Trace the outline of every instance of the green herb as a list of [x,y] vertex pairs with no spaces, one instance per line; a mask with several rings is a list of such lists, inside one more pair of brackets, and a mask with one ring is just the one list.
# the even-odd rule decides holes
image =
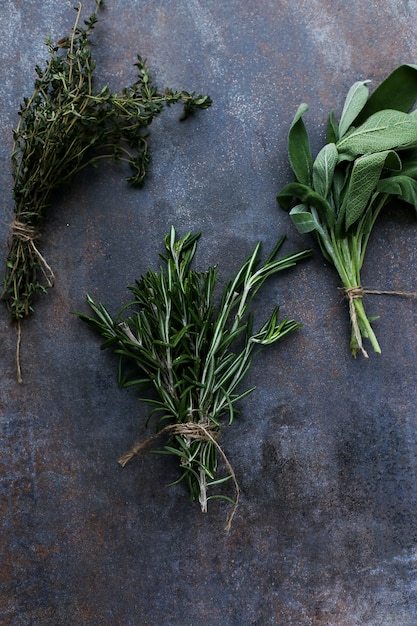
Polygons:
[[[166,265],[157,272],[149,271],[129,288],[134,298],[113,318],[106,308],[86,297],[95,317],[77,314],[105,338],[102,348],[113,348],[118,357],[118,383],[123,387],[150,387],[157,394],[141,398],[152,407],[148,420],[157,416],[156,426],[157,436],[167,434],[168,440],[160,453],[178,457],[182,472],[178,482],[186,481],[192,499],[198,498],[204,512],[209,499],[217,497],[229,498],[223,495],[207,495],[212,488],[228,480],[234,480],[237,506],[239,490],[234,473],[217,441],[226,415],[232,423],[236,410],[234,405],[254,389],[242,391],[237,389],[250,366],[254,350],[274,342],[299,328],[300,324],[288,319],[278,321],[279,307],[275,307],[270,316],[257,331],[253,331],[253,316],[249,309],[254,297],[270,275],[293,266],[312,251],[302,251],[277,259],[277,254],[284,240],[280,240],[264,264],[259,263],[260,242],[225,288],[218,308],[214,304],[214,291],[218,274],[214,266],[202,273],[191,268],[200,234],[189,233],[179,240],[173,227],[164,240],[166,252],[161,257]],[[123,465],[151,442],[154,438],[136,446],[120,461]],[[219,454],[226,465],[226,475],[218,478],[216,472]],[[130,316],[125,312],[132,307]]]
[[12,157],[14,184],[13,190],[15,218],[12,225],[2,298],[7,303],[13,320],[21,320],[33,311],[33,298],[36,293],[43,292],[53,284],[53,272],[38,249],[38,241],[51,199],[51,192],[72,180],[77,173],[88,165],[96,166],[100,159],[108,157],[127,162],[132,170],[128,180],[134,187],[142,186],[150,160],[148,141],[145,130],[164,108],[180,101],[184,104],[184,119],[197,108],[205,109],[211,105],[210,97],[182,91],[159,91],[152,81],[144,60],[140,56],[135,64],[138,70],[138,80],[132,85],[123,89],[120,94],[113,93],[106,85],[97,91],[92,83],[96,65],[92,55],[91,34],[98,20],[97,15],[102,0],[96,0],[96,10],[84,23],[84,27],[79,26],[82,7],[80,3],[71,36],[60,40],[57,45],[47,41],[50,56],[45,68],[36,67],[36,78],[32,95],[24,100],[19,112],[20,120],[14,134],[14,147]]
[[341,279],[349,305],[352,324],[351,351],[354,356],[360,351],[367,357],[362,338],[368,338],[375,352],[382,352],[370,323],[376,318],[368,318],[365,312],[362,297],[369,291],[362,288],[360,275],[371,231],[383,207],[391,200],[398,199],[417,207],[417,112],[409,112],[417,98],[417,65],[403,65],[394,70],[369,96],[368,81],[358,81],[349,89],[338,124],[333,110],[329,115],[327,129],[327,142],[313,161],[308,135],[302,117],[309,107],[304,103],[299,107],[291,126],[288,138],[288,153],[295,180],[283,188],[277,198],[282,208],[288,211],[299,233],[313,232],[325,259],[334,265]]

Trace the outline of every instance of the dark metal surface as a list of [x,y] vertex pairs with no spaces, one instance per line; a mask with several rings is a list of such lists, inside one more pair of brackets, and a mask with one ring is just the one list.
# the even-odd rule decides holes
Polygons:
[[[260,239],[269,251],[280,234],[287,233],[286,252],[311,245],[310,239],[296,235],[287,216],[276,207],[275,194],[289,179],[286,151],[286,132],[299,102],[311,104],[307,118],[315,145],[321,142],[326,114],[334,106],[338,112],[350,84],[369,77],[376,83],[402,62],[417,62],[416,3],[408,2],[228,0],[141,1],[108,0],[95,36],[98,80],[117,88],[132,81],[136,54],[145,56],[159,85],[210,93],[215,105],[184,124],[177,123],[179,110],[170,110],[152,126],[153,168],[143,190],[128,189],[121,170],[111,164],[84,175],[55,202],[42,247],[57,277],[55,289],[37,302],[36,315],[24,326],[22,350],[24,385],[16,384],[14,360],[15,333],[3,308],[1,316],[0,477],[0,623],[5,625],[260,626],[414,626],[417,622],[417,488],[416,302],[369,295],[368,310],[381,315],[376,327],[384,354],[355,360],[348,353],[349,320],[336,275],[318,256],[270,282],[258,304],[259,315],[279,301],[283,313],[304,322],[302,331],[258,355],[247,381],[258,389],[242,403],[242,416],[224,432],[223,444],[242,488],[241,503],[229,534],[223,530],[229,507],[214,500],[205,516],[180,487],[166,488],[177,468],[165,457],[145,456],[121,470],[116,458],[145,434],[146,410],[129,391],[117,389],[113,356],[99,351],[99,339],[69,311],[85,309],[86,292],[115,310],[127,299],[125,287],[149,267],[156,267],[163,237],[172,223],[180,231],[202,230],[198,261],[202,269],[216,262],[225,281]],[[12,214],[10,158],[12,135],[21,98],[31,92],[34,66],[45,59],[44,37],[68,34],[74,15],[71,2],[3,0],[0,13],[1,159],[2,218],[0,224],[3,257]],[[417,224],[410,210],[386,211],[376,227],[363,273],[363,284],[374,288],[416,291]]]

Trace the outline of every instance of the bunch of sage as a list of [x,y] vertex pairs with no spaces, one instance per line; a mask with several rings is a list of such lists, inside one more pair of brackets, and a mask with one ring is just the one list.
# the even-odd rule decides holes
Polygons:
[[327,142],[313,160],[308,134],[302,116],[308,109],[307,104],[301,104],[295,115],[288,136],[288,153],[295,180],[284,187],[277,197],[282,208],[288,211],[299,233],[313,232],[325,259],[334,265],[341,279],[349,304],[352,326],[350,346],[354,357],[359,350],[367,357],[367,353],[363,346],[363,338],[368,338],[375,352],[380,354],[381,350],[371,323],[375,318],[367,319],[362,298],[367,291],[361,285],[361,271],[369,238],[375,222],[383,207],[391,200],[398,199],[417,207],[417,112],[411,110],[417,99],[417,65],[402,65],[397,68],[369,95],[368,81],[357,81],[349,90],[338,123],[333,110],[329,115],[327,127]]
[[[182,473],[175,483],[183,481],[187,484],[191,499],[198,499],[204,512],[210,499],[220,497],[231,501],[234,506],[229,526],[239,497],[239,488],[232,467],[218,442],[226,416],[229,424],[234,420],[237,403],[254,389],[239,390],[239,385],[249,369],[255,349],[271,344],[299,328],[300,324],[290,319],[278,320],[279,306],[275,307],[266,321],[255,332],[253,315],[250,308],[253,299],[269,276],[293,266],[312,252],[307,250],[276,258],[285,238],[280,240],[264,263],[259,260],[260,242],[226,287],[216,308],[214,292],[218,272],[214,266],[202,273],[191,268],[200,234],[189,233],[178,239],[174,227],[165,238],[164,265],[159,271],[149,271],[130,287],[134,298],[113,317],[103,304],[97,304],[87,295],[87,301],[95,316],[78,313],[79,317],[103,336],[102,348],[112,348],[118,356],[117,375],[119,386],[153,390],[156,398],[151,393],[140,398],[152,407],[148,419],[156,418],[156,436],[137,445],[120,461],[122,465],[153,442],[164,436],[168,439],[159,453],[177,456]],[[221,483],[232,480],[235,484],[235,497],[210,492]],[[217,477],[216,472],[219,455],[226,467],[225,475]]]

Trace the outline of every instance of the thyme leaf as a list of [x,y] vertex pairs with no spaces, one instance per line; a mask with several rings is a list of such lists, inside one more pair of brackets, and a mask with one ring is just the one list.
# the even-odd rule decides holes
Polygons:
[[33,297],[53,285],[54,278],[52,270],[40,252],[38,241],[50,204],[52,191],[70,182],[77,173],[88,165],[96,166],[102,158],[110,158],[127,164],[132,172],[126,179],[136,188],[143,184],[150,163],[150,151],[146,129],[165,107],[181,102],[184,106],[183,120],[196,109],[205,109],[212,103],[208,96],[168,89],[161,92],[153,82],[144,59],[138,55],[136,65],[138,72],[137,81],[116,94],[106,86],[96,90],[94,83],[96,63],[92,55],[92,34],[98,20],[97,14],[103,0],[96,0],[96,11],[80,25],[82,7],[80,2],[71,35],[62,39],[55,45],[48,39],[49,58],[44,69],[36,65],[36,78],[32,95],[24,99],[19,111],[20,120],[14,132],[14,145],[12,154],[14,214],[1,298],[6,302],[13,320],[20,320],[33,312]]
[[[263,265],[259,260],[260,242],[224,289],[219,306],[215,306],[214,292],[217,280],[217,270],[213,267],[202,273],[191,268],[200,234],[189,233],[178,239],[174,227],[165,238],[164,266],[158,271],[149,271],[130,287],[133,298],[114,318],[103,305],[86,296],[94,316],[78,313],[79,317],[103,337],[102,348],[112,348],[118,356],[117,376],[120,387],[151,388],[157,397],[148,394],[140,398],[152,408],[148,419],[155,418],[157,437],[135,446],[121,461],[123,465],[146,446],[163,436],[169,439],[158,452],[177,456],[182,474],[177,482],[185,481],[192,499],[199,499],[203,511],[207,511],[207,503],[211,498],[228,496],[211,492],[216,485],[228,480],[235,483],[234,508],[237,504],[239,489],[233,470],[218,442],[225,420],[232,423],[237,411],[235,405],[254,389],[241,390],[240,385],[251,364],[255,352],[263,346],[269,345],[298,329],[300,324],[290,319],[278,320],[279,306],[275,307],[266,321],[255,331],[251,303],[267,278],[278,272],[289,268],[310,255],[310,249],[276,258],[284,240],[283,236]],[[219,456],[224,462],[227,471],[221,478],[215,478]]]

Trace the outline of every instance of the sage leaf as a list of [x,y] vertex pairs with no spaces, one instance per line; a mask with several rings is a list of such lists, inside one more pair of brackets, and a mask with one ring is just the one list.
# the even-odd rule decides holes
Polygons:
[[340,168],[336,168],[334,173],[332,185],[332,192],[333,202],[336,207],[341,206],[343,202],[344,194],[346,193],[347,185],[349,179],[350,169],[343,170]]
[[280,204],[285,210],[289,211],[291,207],[292,198],[296,198],[307,206],[311,206],[315,208],[323,221],[327,222],[331,227],[334,223],[335,216],[329,204],[321,195],[317,193],[309,186],[298,183],[290,183],[278,194],[277,199]]
[[360,126],[349,131],[337,144],[337,148],[340,154],[346,155],[354,157],[361,154],[381,152],[387,150],[412,147],[417,146],[417,119],[405,113],[389,109],[378,112],[371,116]]
[[402,175],[411,176],[409,177],[417,178],[417,160],[414,156],[414,158],[407,155],[407,156],[402,155],[402,169],[401,171]]
[[300,182],[307,185],[311,184],[311,178],[313,159],[311,153],[308,134],[301,116],[308,110],[308,104],[301,104],[298,109],[295,115],[290,128],[288,136],[288,151],[290,163],[296,178]]
[[332,183],[334,171],[338,161],[338,152],[335,143],[328,143],[321,149],[316,158],[313,165],[313,184],[314,190],[324,198],[326,198]]
[[297,229],[300,234],[303,234],[317,230],[318,224],[311,213],[309,212],[307,207],[303,204],[299,204],[294,207],[289,213],[293,222]]
[[402,175],[394,176],[379,181],[377,188],[378,192],[385,193],[397,196],[402,200],[412,205],[416,208],[417,206],[417,180],[410,176]]
[[380,83],[371,95],[358,117],[357,122],[361,124],[372,115],[377,112],[386,109],[392,109],[405,112],[409,111],[414,104],[417,98],[417,65],[413,64],[404,64],[395,69],[385,80]]
[[370,81],[366,80],[355,82],[349,90],[344,105],[339,124],[339,136],[342,137],[351,126],[365,105],[369,95],[369,90],[367,85]]
[[339,130],[337,122],[335,116],[334,110],[331,110],[328,119],[326,131],[326,138],[328,143],[336,143],[339,139]]
[[383,167],[390,161],[390,169],[401,170],[401,162],[397,154],[393,151],[386,151],[384,152],[361,156],[354,163],[342,211],[345,215],[345,220],[346,230],[363,215],[367,207],[372,194],[375,192]]

